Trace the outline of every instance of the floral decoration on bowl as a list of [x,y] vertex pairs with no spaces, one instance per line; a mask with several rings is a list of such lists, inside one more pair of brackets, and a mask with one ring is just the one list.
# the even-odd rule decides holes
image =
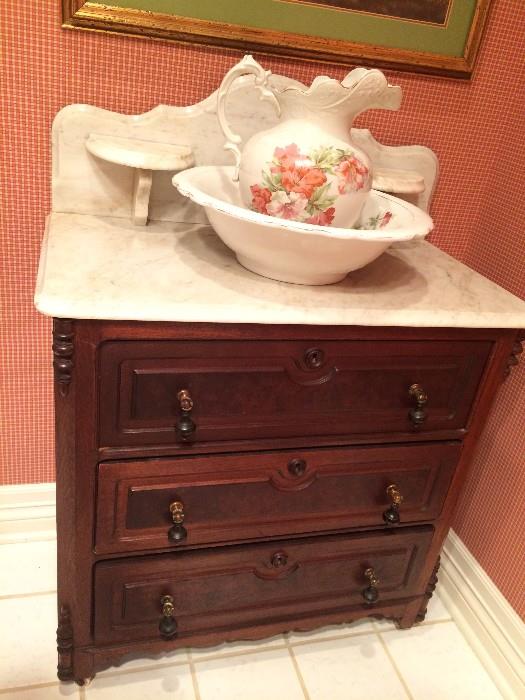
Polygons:
[[305,154],[301,153],[297,144],[292,143],[284,148],[277,147],[274,151],[274,156],[268,168],[262,171],[262,183],[249,186],[252,194],[251,209],[257,212],[284,219],[325,226],[330,226],[335,216],[337,200],[342,196],[370,187],[370,169],[348,149],[342,149],[334,147],[322,147]]
[[385,228],[390,222],[394,218],[391,211],[385,211],[385,212],[377,214],[368,218],[367,221],[356,227],[357,230],[376,230]]

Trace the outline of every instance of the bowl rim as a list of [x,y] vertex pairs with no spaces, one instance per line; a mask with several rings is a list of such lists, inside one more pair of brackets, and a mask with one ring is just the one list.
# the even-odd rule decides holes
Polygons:
[[434,226],[432,219],[428,214],[414,205],[392,195],[372,189],[370,193],[410,212],[415,217],[410,231],[403,227],[396,229],[358,229],[331,227],[305,223],[274,217],[247,209],[235,204],[226,202],[204,192],[191,180],[197,173],[204,175],[212,171],[218,171],[230,176],[233,182],[234,166],[227,166],[201,165],[176,173],[172,179],[172,183],[180,193],[205,208],[210,208],[232,218],[265,227],[275,228],[303,234],[322,236],[330,238],[350,239],[368,241],[405,241],[417,238],[423,238],[433,230]]

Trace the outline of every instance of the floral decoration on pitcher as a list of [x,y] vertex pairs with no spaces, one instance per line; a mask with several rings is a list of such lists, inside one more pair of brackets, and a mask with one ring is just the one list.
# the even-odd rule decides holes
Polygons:
[[322,147],[307,154],[302,154],[296,144],[292,143],[284,148],[276,147],[269,170],[262,170],[262,184],[251,185],[250,189],[252,194],[251,208],[260,213],[280,218],[326,226],[331,224],[335,215],[335,204],[338,196],[363,189],[369,180],[369,168],[350,151],[333,147]]

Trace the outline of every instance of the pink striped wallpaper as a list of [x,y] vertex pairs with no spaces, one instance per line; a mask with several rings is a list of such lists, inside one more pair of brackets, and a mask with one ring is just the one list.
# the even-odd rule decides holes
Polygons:
[[[3,427],[0,449],[0,484],[53,481],[53,419],[49,321],[33,311],[32,298],[44,218],[50,207],[50,126],[55,113],[67,103],[84,102],[127,113],[141,113],[159,103],[186,104],[197,101],[217,87],[224,72],[238,59],[240,53],[60,29],[60,0],[43,0],[38,3],[3,0],[0,4],[3,47],[0,75],[3,126],[1,135],[3,158],[1,166],[0,236],[2,244],[0,287],[2,306],[0,374],[0,411]],[[432,242],[515,293],[524,295],[524,237],[520,213],[523,152],[519,121],[525,107],[523,44],[525,29],[525,6],[522,0],[495,0],[474,79],[469,82],[389,72],[390,81],[404,87],[403,108],[397,113],[371,113],[362,117],[359,125],[369,127],[380,141],[393,144],[421,143],[432,147],[439,157],[442,173],[432,212],[437,225]],[[525,603],[520,585],[525,569],[523,546],[520,552],[516,542],[525,520],[524,434],[525,370],[516,368],[499,397],[477,456],[455,525],[460,536],[521,615],[525,616]],[[267,67],[307,82],[320,72],[342,77],[345,69],[259,56]]]

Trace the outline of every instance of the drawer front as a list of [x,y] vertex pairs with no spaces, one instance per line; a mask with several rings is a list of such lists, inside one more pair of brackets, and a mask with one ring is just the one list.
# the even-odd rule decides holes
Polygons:
[[491,346],[487,341],[324,341],[319,343],[299,341],[179,341],[122,341],[105,343],[100,350],[100,440],[103,447],[181,444],[179,391],[186,390],[194,401],[190,416],[196,428],[191,437],[198,445],[231,441],[297,437],[370,435],[414,432],[414,425],[408,413],[418,406],[408,390],[414,384],[421,384],[428,398],[420,431],[461,430],[467,423],[470,410]]
[[158,639],[163,596],[172,596],[174,608],[171,618],[177,623],[178,639],[207,634],[288,619],[300,621],[301,617],[358,606],[373,612],[374,604],[366,606],[363,591],[370,588],[370,578],[364,573],[371,568],[379,582],[376,586],[377,605],[422,594],[424,590],[417,590],[417,580],[432,538],[432,528],[418,527],[387,533],[317,537],[213,549],[181,552],[176,555],[157,555],[96,564],[95,572],[95,639],[97,643],[139,639]]
[[[387,488],[394,484],[404,499],[396,510],[401,524],[429,521],[439,516],[461,449],[458,443],[422,445],[289,451],[137,461],[99,464],[98,481],[96,551],[102,553],[197,545],[347,528],[385,526],[384,512],[389,512],[392,520],[392,500],[396,493]],[[175,518],[184,521],[175,527],[169,506],[175,503]]]

